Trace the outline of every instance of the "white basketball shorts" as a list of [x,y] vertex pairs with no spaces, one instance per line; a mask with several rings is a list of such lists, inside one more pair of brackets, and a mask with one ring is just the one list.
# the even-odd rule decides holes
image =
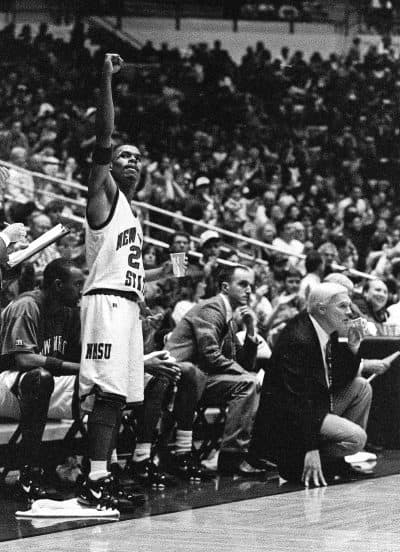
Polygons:
[[139,308],[138,304],[122,297],[111,295],[94,294],[82,297],[81,308],[81,331],[82,351],[79,381],[79,393],[82,400],[89,396],[82,404],[83,409],[91,410],[93,399],[92,395],[94,386],[98,386],[103,392],[115,394],[125,398],[128,403],[143,401],[144,378],[142,325],[139,315]]

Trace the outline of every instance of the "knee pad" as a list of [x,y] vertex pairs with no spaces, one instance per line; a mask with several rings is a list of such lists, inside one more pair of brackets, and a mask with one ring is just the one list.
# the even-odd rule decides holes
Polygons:
[[89,416],[88,423],[111,427],[115,427],[120,419],[122,410],[126,403],[125,399],[118,395],[103,392],[100,390],[96,390],[95,400],[93,409]]
[[32,399],[37,400],[44,399],[48,400],[50,397],[54,389],[54,377],[50,372],[43,368],[39,367],[31,370],[22,375],[19,385],[19,395],[21,399]]

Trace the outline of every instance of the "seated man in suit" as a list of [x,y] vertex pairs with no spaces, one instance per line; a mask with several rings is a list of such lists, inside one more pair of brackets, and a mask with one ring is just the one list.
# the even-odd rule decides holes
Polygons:
[[[195,306],[186,314],[173,331],[166,344],[166,348],[176,360],[181,370],[181,377],[175,402],[175,415],[177,423],[175,466],[177,475],[199,476],[198,467],[192,453],[192,428],[195,411],[199,401],[205,406],[228,405],[228,410],[218,463],[218,471],[225,473],[252,473],[260,471],[260,464],[253,466],[246,455],[247,447],[259,399],[254,368],[257,350],[253,316],[248,306],[252,287],[254,283],[254,271],[242,266],[224,266],[219,274],[218,281],[221,293]],[[235,324],[232,319],[233,313],[238,307],[247,333],[242,347],[237,339]]]
[[[344,461],[344,457],[362,450],[366,442],[366,428],[372,396],[370,384],[361,377],[357,377],[360,361],[357,353],[362,337],[356,329],[349,327],[351,312],[351,301],[346,288],[334,283],[322,283],[312,289],[309,296],[307,312],[301,312],[289,322],[279,337],[272,354],[270,368],[265,377],[251,445],[251,451],[277,461],[279,474],[286,480],[301,481],[307,486],[311,483],[317,486],[326,484],[326,478],[349,475],[350,467]],[[348,344],[338,343],[338,334],[342,336],[348,335]]]

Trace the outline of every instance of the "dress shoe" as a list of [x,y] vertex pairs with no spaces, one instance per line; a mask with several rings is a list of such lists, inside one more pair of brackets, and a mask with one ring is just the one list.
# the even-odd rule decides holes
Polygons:
[[218,472],[222,475],[258,476],[266,473],[267,469],[264,462],[259,459],[251,458],[239,453],[229,453],[221,451],[218,460]]
[[249,452],[246,456],[245,459],[252,467],[263,470],[264,471],[271,471],[277,469],[277,465],[267,459],[258,457],[253,454]]
[[328,463],[327,465],[323,467],[323,472],[328,483],[333,482],[338,480],[351,481],[366,479],[370,478],[374,476],[374,472],[372,468],[364,469],[358,469],[354,466],[342,460],[337,461]]

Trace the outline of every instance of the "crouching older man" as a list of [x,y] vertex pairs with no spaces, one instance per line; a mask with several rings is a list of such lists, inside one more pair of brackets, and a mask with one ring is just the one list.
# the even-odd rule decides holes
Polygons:
[[[322,283],[311,290],[308,301],[308,309],[292,319],[281,333],[273,350],[269,369],[265,377],[250,450],[276,461],[281,476],[286,480],[301,481],[306,485],[325,485],[330,477],[352,475],[350,466],[344,462],[344,457],[362,450],[366,442],[366,427],[371,403],[372,393],[370,385],[363,377],[357,377],[360,361],[357,354],[362,336],[353,328],[349,328],[351,313],[351,301],[346,288],[334,283]],[[338,336],[348,336],[348,343],[338,343]]]
[[43,289],[22,294],[5,308],[1,318],[0,341],[1,352],[0,357],[0,416],[16,419],[20,419],[20,426],[22,431],[20,477],[17,485],[19,494],[30,499],[42,498],[47,495],[40,479],[40,446],[47,418],[59,419],[72,417],[72,405],[76,376],[79,371],[80,347],[80,324],[77,306],[84,280],[82,272],[69,261],[57,258],[46,266],[43,277]]

